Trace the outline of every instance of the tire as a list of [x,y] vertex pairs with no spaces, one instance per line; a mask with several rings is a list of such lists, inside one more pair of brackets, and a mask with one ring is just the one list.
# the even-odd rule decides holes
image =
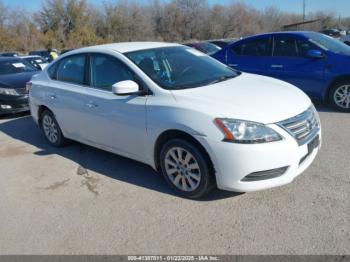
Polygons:
[[193,144],[181,139],[173,139],[165,143],[160,152],[160,164],[162,173],[165,179],[172,189],[180,195],[187,198],[194,199],[198,199],[203,197],[209,193],[216,186],[214,172],[212,167],[210,161],[207,161],[205,155]]
[[341,81],[334,84],[331,89],[329,93],[329,99],[330,103],[336,110],[344,112],[350,112],[350,80],[344,80],[346,81]]
[[65,145],[67,141],[65,137],[64,137],[60,128],[52,112],[48,110],[45,110],[41,115],[40,119],[41,127],[43,131],[46,138],[50,144],[56,147],[61,147]]

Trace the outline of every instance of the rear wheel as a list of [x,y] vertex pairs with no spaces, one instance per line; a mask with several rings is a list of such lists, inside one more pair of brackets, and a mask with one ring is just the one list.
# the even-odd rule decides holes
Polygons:
[[46,138],[53,146],[59,147],[63,146],[66,142],[66,140],[62,133],[62,132],[52,112],[45,110],[41,115],[41,125]]
[[345,80],[347,81],[341,81],[335,84],[331,89],[329,98],[330,102],[334,108],[340,111],[346,112],[350,112],[350,80]]
[[174,191],[185,197],[195,199],[201,198],[211,191],[215,186],[215,181],[213,171],[201,150],[197,149],[196,146],[182,139],[172,139],[164,145],[160,153],[161,169],[166,181]]

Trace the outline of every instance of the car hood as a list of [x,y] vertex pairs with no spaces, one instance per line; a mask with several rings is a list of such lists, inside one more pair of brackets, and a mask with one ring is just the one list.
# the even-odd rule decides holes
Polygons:
[[26,84],[26,82],[30,81],[31,77],[34,75],[39,73],[39,71],[34,71],[36,72],[30,72],[20,73],[14,74],[0,75],[0,89],[1,87],[10,88],[24,88]]
[[182,105],[201,112],[206,112],[214,117],[220,117],[246,120],[268,124],[284,120],[299,114],[306,110],[311,104],[310,99],[299,89],[285,82],[268,77],[251,74],[243,73],[240,76],[226,81],[211,85],[191,89],[177,90],[171,91],[176,101]]

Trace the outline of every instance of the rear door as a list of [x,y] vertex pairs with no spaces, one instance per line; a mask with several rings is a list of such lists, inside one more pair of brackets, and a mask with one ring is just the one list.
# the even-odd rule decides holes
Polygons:
[[66,135],[70,138],[75,139],[80,141],[82,138],[84,127],[84,123],[82,117],[85,113],[86,109],[84,103],[84,98],[83,93],[86,88],[86,66],[87,58],[85,54],[79,54],[75,55],[69,56],[59,61],[49,68],[48,71],[50,77],[52,81],[49,81],[46,96],[47,105],[53,112],[59,124],[65,135]]
[[313,97],[317,97],[324,86],[325,74],[325,64],[326,59],[311,58],[307,56],[307,52],[312,49],[321,50],[306,39],[292,35],[281,34],[274,36],[273,44],[273,55],[268,61],[268,65],[269,75],[290,83],[301,89],[309,95]]
[[271,38],[268,36],[260,36],[254,38],[241,41],[235,43],[228,47],[226,51],[227,60],[227,65],[231,67],[239,70],[245,72],[257,74],[266,75],[267,73],[266,61],[271,55]]

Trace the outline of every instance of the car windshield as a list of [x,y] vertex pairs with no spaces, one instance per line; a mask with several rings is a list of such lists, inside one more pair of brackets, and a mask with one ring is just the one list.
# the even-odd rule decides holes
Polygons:
[[21,73],[26,72],[30,72],[37,71],[37,69],[31,65],[31,64],[24,60],[14,60],[10,59],[12,60],[4,60],[0,61],[0,75],[11,74]]
[[350,55],[350,47],[338,40],[337,40],[325,35],[317,33],[312,33],[308,34],[310,41],[325,49],[335,53],[344,54]]
[[199,51],[188,47],[168,47],[164,48],[160,48],[144,50],[127,53],[125,55],[133,62],[156,83],[163,88],[170,90],[193,88],[211,84],[226,80],[237,76],[239,73]]

